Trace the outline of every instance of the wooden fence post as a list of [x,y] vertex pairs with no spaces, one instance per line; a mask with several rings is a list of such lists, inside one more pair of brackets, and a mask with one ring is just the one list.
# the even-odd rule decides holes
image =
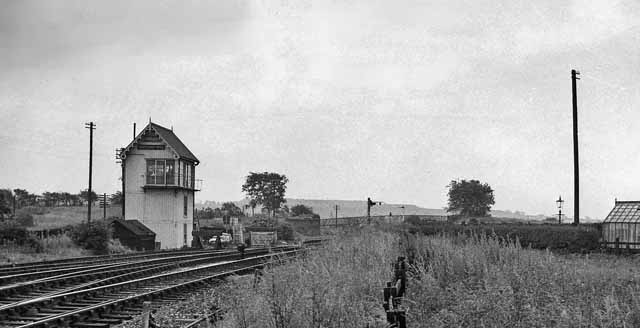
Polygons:
[[401,309],[400,308],[402,298],[406,289],[406,265],[404,257],[398,257],[397,261],[394,265],[394,281],[387,282],[387,286],[383,288],[383,292],[384,298],[383,307],[386,313],[387,321],[391,325],[388,327],[399,328],[406,328],[406,311]]
[[151,303],[150,301],[146,301],[144,302],[143,303],[142,322],[142,328],[149,328],[149,323],[150,311]]

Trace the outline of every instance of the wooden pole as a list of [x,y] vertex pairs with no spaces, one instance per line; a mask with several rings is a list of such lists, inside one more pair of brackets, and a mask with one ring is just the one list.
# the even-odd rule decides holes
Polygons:
[[88,207],[87,222],[90,223],[91,219],[92,186],[92,161],[93,139],[93,132],[95,129],[95,125],[92,121],[88,123],[85,123],[85,127],[90,130],[90,138],[89,161],[89,169],[88,190],[88,194],[87,198],[88,202]]
[[576,82],[579,78],[577,77],[580,73],[575,70],[571,70],[572,86],[572,93],[573,115],[573,140],[574,162],[574,225],[579,224],[579,168],[578,145],[578,134],[577,91]]
[[143,303],[142,322],[142,328],[149,328],[149,322],[150,312],[151,302],[147,301],[146,301],[144,302]]

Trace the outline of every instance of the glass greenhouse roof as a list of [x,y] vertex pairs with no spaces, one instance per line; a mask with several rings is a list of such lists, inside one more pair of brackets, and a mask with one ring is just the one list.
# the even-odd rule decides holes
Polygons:
[[606,218],[603,223],[640,223],[640,201],[616,201],[615,206]]

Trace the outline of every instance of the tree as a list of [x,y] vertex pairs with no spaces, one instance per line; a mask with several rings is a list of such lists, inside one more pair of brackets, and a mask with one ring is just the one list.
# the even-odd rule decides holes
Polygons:
[[234,217],[239,217],[244,216],[244,212],[243,214],[241,207],[240,209],[235,203],[231,202],[225,202],[224,204],[223,202],[221,209],[222,211],[226,211],[227,215]]
[[15,195],[16,199],[16,203],[17,207],[22,207],[32,205],[34,205],[35,201],[35,195],[30,194],[27,190],[21,189],[14,189],[13,191]]
[[246,182],[242,187],[242,191],[247,193],[248,197],[256,203],[261,205],[271,212],[275,214],[275,210],[280,208],[281,204],[286,203],[285,194],[288,178],[284,175],[269,172],[257,173],[251,172],[246,178]]
[[460,181],[453,181],[448,185],[449,189],[448,194],[449,198],[447,212],[457,212],[463,216],[486,216],[489,212],[491,207],[495,202],[492,188],[486,183],[482,184],[479,180],[462,180]]
[[112,195],[111,194],[110,200],[112,204],[117,205],[122,204],[123,196],[122,198],[122,193],[121,191],[117,191],[117,192]]
[[299,204],[292,207],[291,206],[290,213],[294,216],[304,215],[306,214],[313,215],[314,213],[312,207],[308,207],[302,204]]
[[[79,193],[79,197],[85,201],[89,200],[88,199],[88,190],[83,190]],[[91,193],[91,201],[94,202],[98,199],[98,197],[96,193],[92,190]]]
[[3,216],[11,214],[12,210],[13,200],[13,194],[11,190],[9,189],[0,189],[0,218],[5,217]]
[[46,206],[50,207],[54,205],[55,201],[55,197],[54,193],[50,192],[43,192],[42,196],[43,196],[45,204],[45,206]]

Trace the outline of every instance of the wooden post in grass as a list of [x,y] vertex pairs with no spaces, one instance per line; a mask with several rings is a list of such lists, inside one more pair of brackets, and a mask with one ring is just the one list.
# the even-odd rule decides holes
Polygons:
[[149,322],[150,312],[151,302],[147,301],[146,301],[144,302],[143,303],[142,322],[142,328],[149,328]]

